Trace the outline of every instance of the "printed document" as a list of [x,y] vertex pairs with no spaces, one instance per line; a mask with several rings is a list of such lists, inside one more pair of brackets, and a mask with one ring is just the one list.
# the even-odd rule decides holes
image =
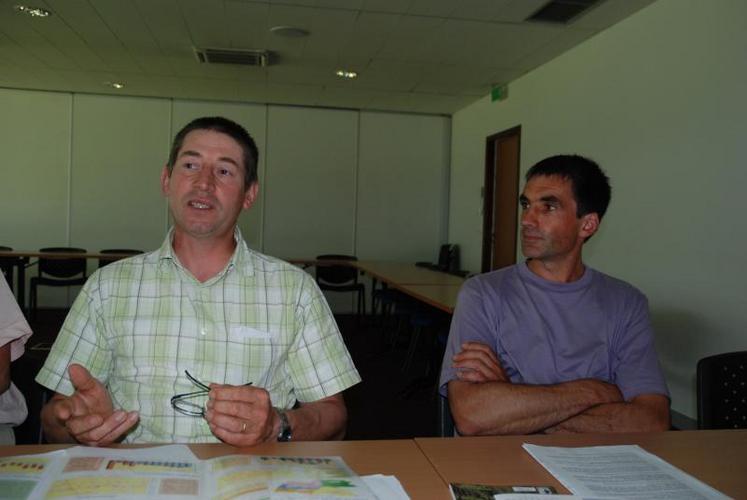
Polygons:
[[692,500],[723,499],[727,497],[711,487],[678,469],[667,462],[635,445],[583,447],[578,448],[566,447],[544,447],[525,443],[523,447],[532,457],[549,471],[555,478],[576,495],[587,497],[628,498],[660,500],[688,498]]
[[[76,447],[44,454],[0,458],[0,497],[23,500],[40,498],[113,499],[229,499],[238,498],[261,499],[324,499],[375,500],[376,496],[362,479],[353,472],[340,457],[298,457],[239,455],[222,456],[207,460],[199,460],[186,445],[170,445],[158,447],[132,449]],[[374,485],[393,488],[391,478],[379,479]]]

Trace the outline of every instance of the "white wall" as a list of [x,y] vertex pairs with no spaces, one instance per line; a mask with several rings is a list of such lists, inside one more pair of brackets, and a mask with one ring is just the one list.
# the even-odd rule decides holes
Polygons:
[[355,209],[356,200],[357,130],[358,113],[354,111],[273,106],[270,110],[268,123],[270,132],[268,136],[268,171],[265,198],[267,211],[265,219],[265,248],[268,253],[285,257],[314,257],[320,254],[355,254],[354,234],[356,222]]
[[559,153],[579,153],[597,160],[612,178],[613,199],[598,236],[590,241],[584,255],[590,265],[635,284],[649,296],[659,352],[672,395],[672,408],[691,417],[695,415],[694,373],[698,358],[719,352],[747,349],[747,274],[743,262],[747,243],[747,225],[740,213],[747,177],[744,137],[747,126],[747,100],[743,91],[747,73],[747,3],[740,0],[661,0],[511,84],[507,101],[492,103],[487,97],[453,115],[449,240],[461,245],[463,266],[479,271],[482,220],[480,212],[485,137],[517,125],[522,125],[521,174],[540,158]]
[[410,262],[423,261],[436,262],[439,244],[446,242],[447,214],[442,208],[448,206],[448,164],[443,160],[449,156],[450,120],[419,115],[398,116],[387,113],[363,112],[361,116],[360,131],[360,145],[357,243],[359,258]]
[[[284,258],[310,258],[323,253],[358,254],[381,259],[401,257],[414,261],[432,260],[445,235],[447,208],[449,117],[387,113],[371,114],[350,110],[43,92],[0,89],[0,148],[5,162],[0,177],[4,192],[0,200],[0,244],[20,250],[32,250],[45,246],[79,246],[92,251],[108,248],[154,249],[162,243],[169,221],[166,205],[160,193],[159,176],[167,157],[173,134],[193,117],[221,114],[242,124],[251,132],[260,149],[260,192],[258,202],[238,221],[245,238],[251,247]],[[40,288],[40,306],[66,306],[79,291],[45,287]],[[340,312],[352,309],[352,294],[331,294],[333,305]],[[392,225],[392,207],[408,215]],[[397,186],[385,194],[380,189],[390,184]],[[374,183],[368,172],[379,170]]]

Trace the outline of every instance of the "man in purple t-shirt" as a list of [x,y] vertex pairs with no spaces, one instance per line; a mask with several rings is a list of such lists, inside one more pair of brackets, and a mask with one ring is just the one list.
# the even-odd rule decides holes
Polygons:
[[521,197],[521,247],[528,261],[467,280],[459,294],[441,373],[441,393],[447,395],[458,433],[465,435],[549,433],[556,432],[626,432],[668,430],[669,426],[669,396],[655,351],[646,298],[641,292],[628,284],[583,265],[582,244],[596,232],[609,203],[611,190],[608,179],[596,163],[580,156],[566,155],[543,159],[529,170]]

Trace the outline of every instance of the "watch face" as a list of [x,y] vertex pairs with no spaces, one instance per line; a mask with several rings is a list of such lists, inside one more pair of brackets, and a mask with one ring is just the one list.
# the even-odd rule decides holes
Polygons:
[[292,436],[292,432],[286,413],[281,410],[277,410],[280,418],[280,429],[277,438],[278,442],[287,442],[291,440]]

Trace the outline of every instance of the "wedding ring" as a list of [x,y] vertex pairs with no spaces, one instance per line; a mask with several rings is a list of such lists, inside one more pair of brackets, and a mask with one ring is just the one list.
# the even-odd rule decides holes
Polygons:
[[241,433],[245,433],[247,425],[246,426],[246,422],[243,422],[242,424]]

